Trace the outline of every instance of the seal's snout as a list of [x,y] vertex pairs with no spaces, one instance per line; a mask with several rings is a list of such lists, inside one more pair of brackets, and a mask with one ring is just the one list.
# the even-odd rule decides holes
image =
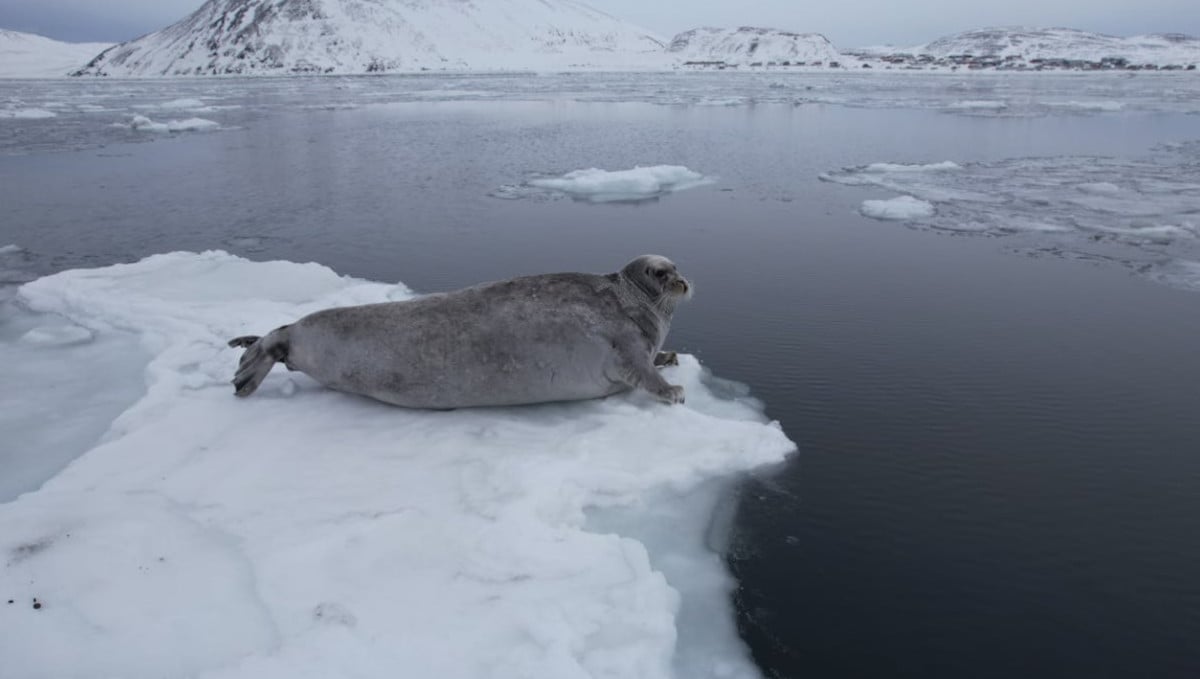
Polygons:
[[692,293],[692,287],[689,281],[681,276],[676,276],[669,286],[670,291],[677,296],[687,299],[691,297]]

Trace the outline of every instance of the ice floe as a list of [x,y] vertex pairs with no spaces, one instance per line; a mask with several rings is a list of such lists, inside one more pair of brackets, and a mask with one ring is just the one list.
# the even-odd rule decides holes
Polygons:
[[863,215],[880,220],[894,220],[901,221],[932,217],[935,213],[935,208],[931,203],[908,196],[902,196],[886,200],[868,200],[863,202],[860,209]]
[[903,196],[889,201],[865,201],[862,214],[883,219],[902,219],[909,225],[944,231],[971,231],[995,236],[1035,233],[1056,238],[1054,252],[1083,252],[1102,246],[1106,252],[1095,260],[1116,261],[1161,283],[1177,279],[1182,287],[1195,287],[1194,271],[1188,263],[1200,258],[1200,144],[1189,142],[1158,146],[1142,157],[1045,157],[1006,159],[999,162],[911,164],[875,163],[821,174],[822,181],[887,189]]
[[0,108],[0,119],[21,119],[30,120],[54,118],[58,115],[52,111],[40,108]]
[[185,110],[206,108],[206,104],[201,100],[193,98],[180,98],[158,104],[158,108],[165,109]]
[[956,110],[995,110],[1008,108],[1008,104],[1004,101],[992,100],[962,100],[949,103],[948,108]]
[[533,179],[526,183],[530,186],[560,192],[574,198],[591,202],[610,202],[643,200],[658,197],[669,193],[697,187],[713,182],[708,177],[682,166],[660,165],[633,168],[629,170],[609,171],[595,168],[573,171],[559,177]]
[[[680,632],[681,590],[719,597],[691,610],[701,617],[721,608],[728,586],[719,557],[705,548],[705,532],[721,479],[784,458],[794,447],[756,402],[716,381],[690,356],[668,375],[688,390],[688,405],[670,408],[634,393],[590,402],[519,408],[433,412],[404,410],[324,389],[302,375],[278,369],[251,400],[235,399],[228,382],[238,354],[224,344],[232,336],[268,329],[328,306],[406,299],[414,294],[403,286],[345,278],[318,264],[252,262],[219,252],[162,254],[132,264],[64,272],[23,285],[16,300],[27,316],[21,335],[52,322],[88,329],[96,340],[75,346],[0,341],[0,350],[57,361],[51,376],[86,375],[80,382],[101,392],[118,378],[103,371],[135,359],[138,392],[119,416],[112,414],[100,441],[40,488],[0,507],[0,595],[22,605],[0,606],[0,635],[5,671],[26,679],[106,676],[298,677],[358,676],[483,677],[638,677],[706,676],[725,676],[750,665],[741,650],[728,619],[715,623],[722,644],[688,649],[677,645],[712,640]],[[6,443],[18,433],[30,458],[61,445],[51,435],[60,420],[30,415],[5,423]],[[82,396],[58,394],[37,381],[47,363],[23,378],[21,398],[34,398],[42,412],[75,411]],[[137,352],[104,342],[136,337]]]
[[117,124],[117,126],[126,127],[134,131],[154,133],[174,133],[192,131],[201,131],[214,130],[220,127],[219,123],[211,120],[200,118],[192,118],[180,120],[172,120],[165,123],[157,122],[148,117],[140,115],[135,115],[125,124]]
[[1114,112],[1123,110],[1125,107],[1125,103],[1114,101],[1049,101],[1044,104],[1050,108],[1067,109],[1072,109],[1081,111],[1102,112]]

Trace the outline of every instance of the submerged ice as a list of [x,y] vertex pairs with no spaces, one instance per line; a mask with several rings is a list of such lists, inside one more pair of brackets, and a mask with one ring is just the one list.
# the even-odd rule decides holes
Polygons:
[[[137,376],[137,391],[109,420],[100,440],[45,484],[0,507],[0,596],[25,602],[37,597],[44,607],[0,606],[0,652],[7,672],[32,679],[107,676],[305,677],[406,675],[448,677],[658,677],[731,676],[751,670],[728,624],[716,623],[719,647],[676,648],[712,639],[680,628],[680,610],[712,612],[728,589],[719,558],[705,549],[704,534],[721,478],[783,458],[794,447],[754,401],[716,385],[694,358],[684,356],[669,378],[688,389],[688,405],[668,408],[636,393],[592,402],[522,408],[433,412],[403,410],[327,390],[297,373],[273,372],[252,401],[233,399],[228,382],[237,354],[223,343],[229,337],[287,322],[322,307],[410,298],[406,287],[345,278],[317,264],[248,261],[219,252],[161,254],[133,264],[64,272],[23,285],[15,300],[27,317],[0,346],[27,357],[37,350],[58,361],[58,372],[87,375],[94,386],[115,378],[104,370]],[[26,382],[46,412],[75,409],[79,395],[38,394],[39,382]],[[29,414],[24,421],[6,423],[6,432],[53,428]],[[64,444],[32,435],[27,446],[35,454]],[[660,548],[654,521],[670,519],[670,540]],[[681,604],[680,592],[716,597],[703,605]]]
[[823,181],[885,190],[902,195],[886,200],[866,200],[862,214],[879,219],[901,219],[914,226],[946,232],[975,232],[996,236],[1039,234],[1042,240],[1022,248],[1039,252],[1088,253],[1092,258],[1117,262],[1156,281],[1191,289],[1200,289],[1194,270],[1200,253],[1200,142],[1160,145],[1141,158],[1085,157],[1040,157],[962,164],[950,162],[914,165],[879,163],[829,172],[819,176]]

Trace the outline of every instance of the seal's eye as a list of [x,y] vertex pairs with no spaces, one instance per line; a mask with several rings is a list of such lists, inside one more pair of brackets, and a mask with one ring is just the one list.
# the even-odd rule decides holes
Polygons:
[[655,271],[655,276],[661,280],[661,279],[665,279],[667,275],[667,271],[659,269],[661,270],[659,270]]

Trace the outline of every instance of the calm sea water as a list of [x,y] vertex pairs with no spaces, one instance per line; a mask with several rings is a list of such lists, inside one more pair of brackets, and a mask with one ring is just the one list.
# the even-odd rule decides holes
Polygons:
[[[678,312],[669,345],[695,354],[719,375],[747,383],[800,448],[791,462],[745,483],[728,560],[738,582],[739,627],[765,674],[780,677],[1200,677],[1200,359],[1200,294],[1161,286],[1101,259],[1045,256],[1035,239],[946,236],[860,217],[860,201],[895,193],[819,182],[821,172],[870,163],[988,162],[1020,157],[1091,156],[1138,158],[1159,144],[1200,139],[1195,81],[1163,80],[1135,87],[1116,80],[831,79],[645,79],[582,77],[0,84],[0,97],[60,114],[48,120],[0,120],[0,243],[24,247],[17,269],[28,275],[127,261],[163,251],[219,248],[257,259],[316,260],[343,273],[435,291],[513,275],[561,270],[610,271],[641,252],[668,254],[697,285],[696,299]],[[541,174],[679,163],[717,179],[712,185],[639,203],[597,205],[535,194],[504,200],[490,194]],[[148,137],[118,125],[136,113],[162,120],[200,116],[222,123],[220,131]],[[1015,102],[984,115],[955,102],[990,97]],[[1059,103],[1088,95],[1111,104],[1061,113]]]

